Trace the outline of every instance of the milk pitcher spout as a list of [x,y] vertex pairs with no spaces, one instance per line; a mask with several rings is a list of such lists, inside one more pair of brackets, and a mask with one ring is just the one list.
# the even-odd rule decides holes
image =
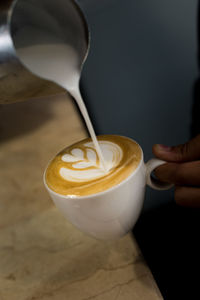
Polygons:
[[[37,98],[45,96],[54,95],[65,91],[54,79],[48,77],[43,70],[46,66],[41,64],[39,69],[29,62],[31,58],[27,61],[25,58],[26,54],[26,49],[30,49],[30,47],[49,45],[69,45],[75,49],[78,57],[77,68],[80,72],[87,55],[89,46],[89,35],[88,26],[83,13],[77,3],[73,0],[4,0],[0,5],[0,104],[4,104],[22,101],[31,98]],[[48,59],[50,64],[54,61],[56,54],[54,51],[48,54]],[[33,60],[36,61],[36,53],[32,51]],[[56,63],[53,71],[57,72],[56,67]]]

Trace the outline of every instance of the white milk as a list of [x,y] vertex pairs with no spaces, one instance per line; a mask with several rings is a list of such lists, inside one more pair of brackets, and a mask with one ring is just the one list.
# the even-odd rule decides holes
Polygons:
[[[62,161],[72,163],[69,167],[65,166],[60,169],[60,174],[65,180],[73,182],[87,182],[91,180],[103,177],[105,174],[104,170],[99,168],[98,161],[96,154],[94,150],[94,144],[91,142],[89,142],[81,145],[86,149],[85,154],[83,149],[78,147],[73,149],[70,154],[64,154],[62,157]],[[122,158],[123,154],[121,147],[116,144],[109,141],[99,141],[100,146],[104,157],[107,169],[107,173],[108,173],[119,164]],[[88,158],[85,160],[84,154]],[[94,167],[91,170],[90,167]]]
[[98,142],[91,122],[85,105],[81,96],[79,87],[80,73],[80,62],[75,49],[68,45],[64,44],[47,44],[45,45],[36,45],[28,47],[18,49],[17,52],[18,55],[23,64],[29,68],[32,72],[40,77],[48,79],[55,82],[71,93],[77,103],[82,114],[91,137],[94,144],[100,160],[102,169],[105,171],[107,170],[102,153],[101,149]]

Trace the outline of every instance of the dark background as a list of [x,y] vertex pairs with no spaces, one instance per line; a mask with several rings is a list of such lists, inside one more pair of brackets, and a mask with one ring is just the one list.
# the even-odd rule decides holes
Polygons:
[[[197,1],[179,0],[162,1],[158,0],[125,0],[104,0],[100,1],[88,0],[79,0],[81,5],[85,11],[91,32],[91,48],[82,75],[82,92],[96,130],[97,134],[119,134],[131,137],[140,143],[144,151],[145,161],[152,157],[152,144],[157,143],[172,145],[184,142],[190,138],[191,128],[194,84],[198,77],[197,48]],[[168,202],[170,192],[159,192],[148,189],[144,206],[145,210],[163,203]]]
[[[100,0],[79,0],[87,17],[91,32],[91,47],[88,59],[83,70],[81,85],[83,94],[97,134],[119,134],[129,136],[138,141],[143,148],[146,161],[152,156],[152,146],[155,142],[170,145],[182,143],[186,141],[193,135],[199,132],[199,112],[198,55],[198,1],[178,0],[161,1],[157,0]],[[200,299],[199,278],[200,263],[199,259],[200,251],[198,240],[200,235],[200,214],[198,209],[187,209],[179,207],[174,203],[173,191],[158,192],[147,188],[143,212],[134,230],[135,235],[145,258],[150,267],[153,274],[165,299]]]

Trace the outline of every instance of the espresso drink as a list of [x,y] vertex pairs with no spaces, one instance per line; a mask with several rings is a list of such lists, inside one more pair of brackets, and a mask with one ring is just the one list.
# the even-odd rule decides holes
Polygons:
[[117,185],[124,180],[136,169],[140,162],[142,157],[142,153],[138,144],[128,138],[114,135],[103,135],[98,137],[98,141],[105,161],[107,171],[105,172],[102,168],[95,148],[93,142],[89,138],[81,141],[68,147],[59,153],[50,163],[47,168],[45,175],[46,183],[50,189],[59,194],[75,197],[78,196],[85,196],[101,192]]

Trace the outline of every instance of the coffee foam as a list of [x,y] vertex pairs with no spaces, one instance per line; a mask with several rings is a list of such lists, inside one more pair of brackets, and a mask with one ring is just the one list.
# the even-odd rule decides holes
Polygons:
[[98,141],[104,157],[106,165],[106,173],[101,165],[94,145],[90,138],[79,142],[61,151],[50,163],[46,171],[45,177],[48,187],[58,194],[73,196],[84,196],[104,191],[118,184],[129,176],[137,167],[141,159],[142,154],[139,145],[130,139],[123,137],[112,135],[107,135],[103,136],[99,136]]
[[60,173],[61,177],[67,181],[74,182],[86,182],[89,180],[93,180],[104,176],[110,173],[111,170],[119,164],[122,157],[122,149],[116,144],[109,141],[99,141],[99,143],[104,159],[106,167],[106,171],[101,168],[94,144],[91,142],[84,143],[81,148],[78,147],[71,150],[71,153],[64,154],[61,158],[62,161],[66,162],[66,166],[60,168]]

